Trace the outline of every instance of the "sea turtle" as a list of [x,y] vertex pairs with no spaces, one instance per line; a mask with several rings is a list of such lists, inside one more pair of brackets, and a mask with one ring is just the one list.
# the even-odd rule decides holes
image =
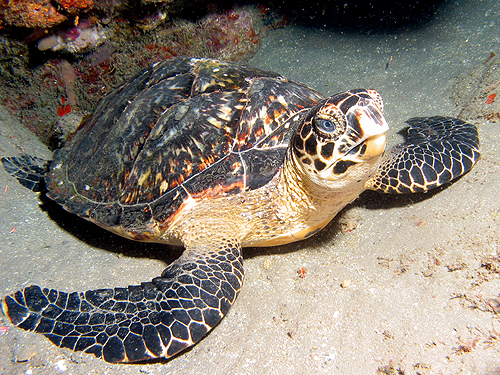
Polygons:
[[446,183],[470,170],[479,157],[477,129],[472,125],[446,116],[409,119],[408,141],[384,154],[387,126],[381,96],[374,90],[357,89],[326,97],[302,84],[273,73],[222,61],[193,58],[176,58],[154,64],[101,100],[92,116],[84,121],[69,144],[57,151],[46,171],[35,165],[37,160],[25,156],[3,159],[5,169],[35,191],[38,187],[37,174],[44,175],[47,196],[62,205],[65,209],[117,234],[135,240],[185,246],[184,253],[158,277],[141,285],[68,293],[32,285],[3,299],[2,309],[14,324],[24,329],[42,333],[58,346],[93,354],[110,362],[136,362],[158,357],[171,357],[196,343],[218,324],[234,302],[243,284],[242,247],[280,245],[309,237],[323,228],[345,206],[366,189],[390,193],[424,192]]

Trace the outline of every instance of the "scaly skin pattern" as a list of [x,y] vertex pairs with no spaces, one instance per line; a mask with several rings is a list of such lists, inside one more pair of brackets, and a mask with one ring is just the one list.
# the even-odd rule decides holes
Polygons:
[[[15,326],[43,334],[58,346],[93,354],[109,362],[136,362],[158,357],[172,357],[197,342],[219,323],[232,305],[242,286],[243,270],[241,246],[270,246],[297,241],[312,235],[325,226],[337,212],[359,195],[369,174],[359,180],[355,179],[348,191],[332,191],[315,185],[294,166],[293,156],[290,152],[280,173],[267,186],[236,196],[200,200],[187,205],[164,234],[163,241],[184,243],[186,249],[182,256],[165,270],[160,277],[137,286],[68,293],[36,286],[31,286],[4,298],[2,302],[2,309]],[[377,165],[374,161],[367,167],[374,171]],[[365,176],[364,168],[357,173]]]
[[377,172],[371,180],[367,181],[366,188],[384,193],[395,194],[415,193],[428,191],[444,184],[466,173],[473,167],[480,157],[478,132],[476,127],[459,119],[441,116],[420,118],[413,118],[406,121],[409,126],[407,140],[405,144],[394,146],[390,151],[383,155]]
[[[441,185],[467,172],[479,158],[477,131],[473,125],[451,118],[423,118],[412,121],[407,143],[393,149],[384,157],[386,124],[380,95],[373,90],[352,90],[325,98],[313,90],[273,73],[214,60],[180,58],[155,64],[102,100],[94,113],[81,127],[71,144],[57,151],[45,177],[48,196],[69,211],[127,238],[185,246],[185,252],[156,279],[134,286],[68,293],[32,285],[3,299],[1,308],[14,324],[24,329],[42,333],[58,346],[93,354],[109,362],[135,362],[161,357],[170,358],[196,343],[219,323],[234,302],[243,284],[242,246],[275,246],[307,238],[321,229],[346,205],[366,189],[400,193],[427,190]],[[43,171],[32,157],[1,158],[5,168],[25,186],[35,190],[43,185],[39,179]]]
[[[282,136],[274,132],[259,145],[266,150],[277,148],[285,155],[280,167],[268,183],[253,189],[247,188],[237,194],[225,194],[215,191],[201,195],[190,192],[184,185],[179,185],[186,196],[178,209],[165,223],[158,222],[154,228],[166,227],[156,241],[183,245],[186,249],[182,256],[165,270],[161,276],[138,286],[69,293],[32,286],[3,298],[2,309],[14,324],[24,329],[42,333],[58,346],[93,354],[109,362],[136,362],[158,357],[171,357],[196,343],[222,319],[232,305],[242,286],[243,272],[241,246],[272,246],[296,241],[310,236],[326,225],[337,212],[360,194],[366,181],[376,169],[378,156],[384,151],[378,144],[361,149],[358,145],[367,142],[367,138],[385,133],[387,125],[368,94],[363,93],[340,95],[339,104],[348,98],[354,99],[341,111],[347,117],[342,129],[333,141],[346,145],[344,150],[333,149],[328,156],[322,152],[322,177],[318,177],[310,167],[304,168],[293,148],[281,143],[273,144],[273,137]],[[316,141],[312,128],[313,114],[325,108],[330,110],[337,98],[330,98],[316,108],[298,113],[290,118],[282,129],[298,129],[294,134],[305,142],[312,139],[318,148],[307,150],[313,159],[329,140]],[[135,231],[121,231],[121,225],[107,228],[135,240]],[[352,162],[345,167],[335,168],[344,155]],[[361,123],[364,115],[375,111],[377,117]],[[318,184],[317,180],[326,177],[330,181],[326,184]],[[362,106],[357,105],[361,95],[367,96]]]
[[241,247],[234,240],[219,238],[218,242],[212,242],[209,248],[203,246],[190,248],[175,262],[166,268],[162,275],[149,282],[126,288],[102,289],[84,292],[65,293],[56,290],[31,286],[6,297],[2,300],[2,309],[14,324],[24,329],[41,333],[58,346],[93,354],[109,362],[136,362],[158,357],[171,357],[197,342],[210,330],[217,325],[232,305],[242,286],[243,272]]

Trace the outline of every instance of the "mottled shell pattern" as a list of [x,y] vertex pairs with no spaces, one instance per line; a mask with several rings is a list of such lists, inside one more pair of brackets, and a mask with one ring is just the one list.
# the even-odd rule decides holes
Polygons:
[[155,240],[189,196],[195,199],[232,195],[261,187],[268,183],[281,167],[290,141],[295,129],[292,121],[285,123],[291,116],[305,108],[310,108],[324,97],[312,89],[273,73],[208,59],[178,58],[158,63],[145,70],[102,100],[91,117],[81,125],[71,143],[56,153],[46,178],[48,195],[67,209],[108,229],[119,227],[130,237],[140,240]]

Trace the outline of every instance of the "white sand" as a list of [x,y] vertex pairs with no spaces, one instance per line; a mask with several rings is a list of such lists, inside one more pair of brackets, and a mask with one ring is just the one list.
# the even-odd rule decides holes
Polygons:
[[[228,315],[212,333],[192,350],[167,363],[132,365],[111,365],[88,355],[57,348],[42,336],[11,327],[4,317],[3,324],[11,328],[0,336],[0,373],[5,374],[273,374],[376,374],[378,370],[388,374],[500,374],[500,316],[487,311],[487,301],[500,298],[500,261],[498,257],[500,237],[500,167],[499,124],[479,123],[483,157],[471,173],[437,194],[392,199],[374,194],[366,195],[342,212],[340,221],[362,224],[356,229],[344,235],[335,222],[311,239],[284,247],[246,251],[244,289]],[[458,115],[448,97],[452,78],[485,60],[491,51],[500,52],[500,4],[494,0],[452,2],[441,11],[435,21],[418,31],[388,36],[339,35],[332,32],[291,27],[272,32],[250,64],[272,70],[306,83],[326,94],[362,87],[378,89],[385,99],[386,116],[392,129],[389,143],[400,142],[398,132],[407,118],[424,115]],[[136,284],[159,275],[165,266],[161,253],[155,258],[118,255],[142,251],[143,247],[123,241],[69,216],[52,221],[48,213],[41,210],[36,195],[26,190],[0,169],[0,294],[5,295],[33,283],[68,291]],[[0,112],[0,152],[5,155],[17,154],[16,144],[37,155],[43,155],[33,136],[18,129],[19,125]],[[304,279],[296,277],[301,266],[307,269]],[[392,60],[387,73],[384,68],[391,55]]]

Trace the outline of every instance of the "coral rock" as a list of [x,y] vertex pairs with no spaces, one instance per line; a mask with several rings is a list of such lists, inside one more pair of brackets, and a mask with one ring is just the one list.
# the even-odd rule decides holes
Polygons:
[[469,71],[461,74],[455,78],[450,97],[460,111],[458,117],[462,119],[470,121],[485,120],[493,122],[500,122],[500,56],[493,53],[481,64],[476,66]]
[[65,15],[58,13],[49,0],[18,0],[16,1],[10,1],[5,4],[5,8],[3,10],[3,15],[6,23],[13,26],[32,28],[47,28],[58,24],[68,19]]
[[66,12],[72,15],[74,15],[78,13],[83,10],[88,10],[92,8],[93,8],[94,4],[92,0],[55,0],[55,2],[61,6]]

